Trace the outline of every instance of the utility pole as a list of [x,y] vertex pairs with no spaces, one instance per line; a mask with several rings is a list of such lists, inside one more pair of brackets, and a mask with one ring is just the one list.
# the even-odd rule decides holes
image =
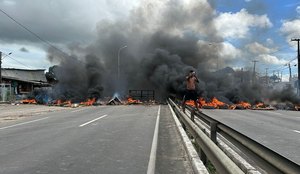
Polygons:
[[299,44],[300,40],[298,37],[297,39],[295,38],[290,40],[293,41],[297,41],[298,50],[297,51],[298,65],[298,91],[297,89],[298,92],[299,97],[300,95],[300,45]]
[[270,68],[266,68],[266,74],[265,79],[266,77],[266,83],[268,87],[269,78],[268,75],[268,69]]
[[241,82],[242,84],[244,80],[243,76],[244,78],[244,72],[242,67],[241,69]]
[[7,56],[11,55],[13,53],[11,52],[7,54],[3,57],[2,58],[2,53],[0,50],[0,85],[2,82],[2,59],[6,57]]
[[2,52],[0,50],[0,85],[2,82]]
[[251,62],[255,63],[254,64],[253,71],[253,78],[252,76],[253,80],[252,79],[253,84],[254,84],[256,80],[255,81],[256,77],[256,73],[255,69],[256,67],[256,63],[259,61],[255,60]]
[[117,70],[117,79],[119,84],[120,78],[120,53],[122,49],[127,48],[127,45],[124,46],[119,48],[118,53],[118,58],[117,56],[118,60],[117,59],[118,63],[117,61],[118,68],[117,66],[118,69]]
[[288,63],[289,71],[289,81],[291,84],[292,77],[291,72],[291,68],[290,63]]

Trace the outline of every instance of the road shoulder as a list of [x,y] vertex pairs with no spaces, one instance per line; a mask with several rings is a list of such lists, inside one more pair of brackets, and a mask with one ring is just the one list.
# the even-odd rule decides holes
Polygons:
[[184,173],[188,174],[193,173],[193,171],[186,152],[184,147],[181,141],[180,135],[176,129],[176,125],[171,115],[171,113],[167,105],[161,107],[160,125],[159,128],[158,143],[157,154],[156,169],[156,173],[162,173],[160,174],[167,173],[180,174]]

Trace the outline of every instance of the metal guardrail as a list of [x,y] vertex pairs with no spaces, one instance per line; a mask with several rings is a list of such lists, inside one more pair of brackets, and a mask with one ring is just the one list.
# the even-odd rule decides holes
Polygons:
[[[246,148],[262,159],[267,163],[269,164],[277,170],[283,172],[283,173],[294,174],[299,174],[300,172],[300,166],[288,159],[275,152],[244,135],[227,126],[212,118],[208,116],[203,113],[194,112],[194,110],[188,107],[191,111],[191,121],[194,122],[194,117],[196,116],[208,125],[210,125],[210,137],[212,141],[216,143],[217,141],[216,142],[217,133],[224,134],[232,138],[236,141],[243,145]],[[171,100],[168,101],[172,102],[179,109],[177,105]]]
[[194,124],[190,118],[185,115],[173,101],[169,99],[169,102],[176,114],[181,116],[179,118],[182,123],[183,121],[184,127],[189,130],[187,131],[194,137],[196,142],[200,147],[201,154],[202,154],[200,158],[204,159],[202,155],[208,156],[207,157],[212,163],[215,167],[217,171],[221,172],[224,174],[244,174],[244,173],[227,155],[208,137],[206,135],[198,126]]

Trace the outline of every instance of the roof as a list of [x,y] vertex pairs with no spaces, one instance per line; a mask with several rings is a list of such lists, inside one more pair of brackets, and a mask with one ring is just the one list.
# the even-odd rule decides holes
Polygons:
[[2,70],[1,68],[2,74],[2,78],[17,80],[22,81],[34,83],[38,82],[42,82],[47,83],[47,80],[44,73],[45,69],[21,69],[7,68],[3,68]]

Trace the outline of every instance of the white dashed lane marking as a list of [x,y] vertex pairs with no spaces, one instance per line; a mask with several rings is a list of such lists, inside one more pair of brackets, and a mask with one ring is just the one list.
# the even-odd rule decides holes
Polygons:
[[0,130],[6,129],[19,126],[29,124],[35,122],[36,122],[47,119],[50,117],[46,117],[44,118],[38,119],[30,121],[17,124],[4,127],[1,127]]
[[91,123],[101,119],[107,116],[108,115],[104,115],[102,116],[101,116],[97,118],[87,122],[80,125],[78,126],[81,127],[85,126]]

